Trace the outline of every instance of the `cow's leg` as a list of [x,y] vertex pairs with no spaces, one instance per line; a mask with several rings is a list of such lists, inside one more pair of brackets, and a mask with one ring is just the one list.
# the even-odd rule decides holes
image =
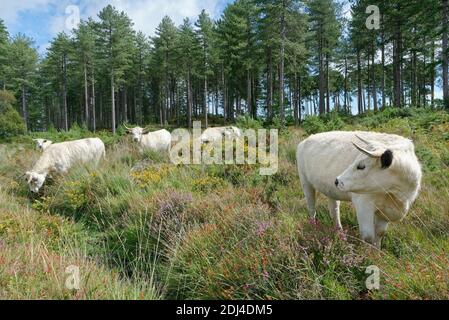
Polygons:
[[301,177],[301,183],[306,199],[308,209],[310,217],[315,220],[316,214],[316,210],[315,203],[316,199],[315,198],[316,194],[315,190],[311,184],[307,182],[305,178]]
[[376,245],[380,250],[381,246],[381,242],[387,228],[389,222],[383,218],[377,215],[376,214],[374,218],[375,228],[375,238],[374,245]]
[[329,198],[328,201],[328,206],[330,214],[334,222],[335,227],[339,229],[340,230],[342,230],[342,227],[340,219],[340,201],[339,201]]
[[359,226],[360,235],[363,240],[374,245],[376,237],[375,226],[375,213],[376,209],[373,203],[367,199],[361,197],[353,198],[353,203],[355,207],[357,215],[357,218]]

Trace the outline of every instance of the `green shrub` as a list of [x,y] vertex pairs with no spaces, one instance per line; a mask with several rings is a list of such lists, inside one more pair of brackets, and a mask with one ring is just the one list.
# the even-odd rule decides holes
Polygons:
[[7,138],[24,134],[26,133],[26,127],[24,122],[22,118],[16,110],[8,103],[0,101],[0,138]]
[[248,115],[242,115],[238,117],[236,122],[236,126],[243,129],[250,129],[248,128],[254,129],[258,129],[263,128],[263,123],[259,120],[255,119]]
[[317,116],[307,116],[302,123],[302,126],[307,133],[308,134],[314,134],[322,132],[327,131],[327,128],[325,124],[321,118]]

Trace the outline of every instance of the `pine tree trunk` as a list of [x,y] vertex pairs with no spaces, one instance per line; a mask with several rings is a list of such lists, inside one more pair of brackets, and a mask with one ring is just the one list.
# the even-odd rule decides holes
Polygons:
[[323,46],[322,31],[320,26],[319,37],[319,49],[318,47],[319,53],[319,105],[319,114],[321,115],[325,113],[325,84],[324,63]]
[[[402,65],[401,67],[402,61],[402,34],[401,30],[402,26],[399,19],[396,24],[394,44],[394,103],[396,108],[401,108],[403,95],[402,94]],[[400,5],[398,5],[397,11],[400,12]]]
[[367,78],[366,76],[367,82],[366,90],[367,94],[368,110],[369,112],[371,109],[371,77],[370,58],[370,54],[368,51],[366,59],[367,61]]
[[449,30],[448,19],[448,14],[449,0],[442,0],[442,24],[443,28],[442,39],[442,65],[443,71],[442,69],[443,85],[443,98],[445,107],[449,109],[449,94],[448,71],[448,34]]
[[92,76],[91,80],[92,84],[91,83],[92,89],[92,98],[91,96],[92,102],[92,128],[94,133],[96,130],[96,107],[95,86],[95,82],[94,69],[92,69]]
[[89,124],[89,101],[88,90],[87,71],[87,64],[88,63],[84,62],[84,85],[85,109],[85,124],[88,128]]
[[272,107],[273,99],[273,63],[272,58],[273,60],[272,54],[272,50],[273,49],[269,48],[269,59],[267,77],[268,86],[267,99],[267,117],[269,121],[271,121],[273,113]]
[[64,125],[65,131],[68,131],[68,114],[67,95],[67,64],[66,57],[64,54],[63,61],[63,98],[64,118]]
[[347,58],[346,54],[344,60],[345,65],[344,82],[344,106],[345,110],[349,109],[348,96],[348,65]]
[[285,120],[284,94],[284,67],[285,49],[286,27],[285,18],[286,4],[286,0],[282,0],[281,27],[280,25],[281,31],[281,42],[280,65],[280,86],[279,91],[280,89],[279,99],[280,119],[282,124],[284,124]]
[[224,64],[222,61],[221,70],[222,86],[223,104],[223,113],[224,121],[226,124],[227,116],[227,94],[225,77],[224,68]]
[[192,128],[192,101],[191,82],[191,75],[190,66],[188,71],[187,78],[187,99],[188,107],[187,105],[188,121],[188,127],[191,128]]
[[295,126],[297,126],[299,125],[298,106],[298,99],[297,76],[297,72],[294,72],[293,81],[293,102],[294,120]]
[[411,106],[414,107],[419,106],[419,97],[417,93],[417,59],[416,50],[413,50],[412,57],[411,56],[412,61],[411,76],[412,83],[411,98]]
[[372,45],[372,61],[371,65],[372,69],[372,90],[373,104],[373,108],[376,113],[378,111],[377,98],[376,88],[375,69],[375,52],[376,54],[375,45],[375,38],[373,38]]
[[301,75],[298,76],[297,94],[298,112],[298,125],[300,124],[302,119],[301,115],[302,109],[302,102],[301,104],[302,99],[301,86]]
[[362,94],[363,96],[362,89],[361,69],[360,52],[358,49],[357,54],[357,80],[358,104],[358,114],[362,114],[363,113],[363,109],[362,100],[363,99]]
[[126,85],[123,90],[124,98],[123,96],[124,102],[124,122],[128,122],[128,103],[127,90]]
[[247,71],[247,99],[246,97],[247,105],[247,111],[249,115],[252,115],[252,87],[250,71],[248,69]]
[[111,73],[111,110],[111,118],[112,124],[111,122],[112,128],[112,132],[115,136],[116,130],[116,117],[115,98],[115,92],[114,75],[114,71],[112,68]]
[[24,121],[25,126],[25,130],[28,131],[28,114],[27,110],[26,93],[26,88],[24,84],[22,84],[22,114]]
[[431,56],[431,63],[432,69],[430,74],[431,78],[431,104],[432,108],[434,106],[435,88],[435,43],[436,42],[432,41]]
[[329,56],[327,52],[325,57],[326,59],[326,112],[329,113],[330,111],[330,88],[329,84],[330,80],[329,69]]
[[208,128],[208,86],[207,75],[205,75],[204,80],[204,108],[203,112],[204,116],[205,128]]
[[381,48],[381,56],[382,70],[381,81],[382,101],[382,109],[384,109],[386,105],[386,101],[385,82],[385,34],[383,22],[383,13],[381,17],[382,28],[381,39],[382,43]]

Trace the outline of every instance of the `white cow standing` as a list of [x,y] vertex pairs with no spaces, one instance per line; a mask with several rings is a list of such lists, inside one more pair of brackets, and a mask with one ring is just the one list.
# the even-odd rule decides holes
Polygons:
[[200,139],[201,143],[211,143],[221,139],[223,137],[231,139],[236,138],[240,138],[242,135],[242,130],[234,126],[228,126],[226,127],[212,127],[205,129],[203,133],[201,134]]
[[[341,201],[352,201],[355,207],[361,236],[364,240],[380,248],[382,237],[387,229],[388,223],[398,221],[404,218],[418,194],[420,188],[422,174],[420,165],[414,151],[414,146],[411,140],[395,135],[370,132],[353,132],[336,131],[312,135],[298,145],[296,157],[301,182],[306,199],[309,213],[312,218],[316,216],[315,201],[315,192],[319,191],[328,197],[330,213],[334,220],[336,227],[341,228],[339,205]],[[356,141],[362,141],[365,146],[360,146]]]
[[152,132],[147,129],[141,128],[142,127],[129,128],[125,126],[127,133],[131,134],[133,142],[139,143],[142,149],[148,149],[156,151],[169,151],[171,144],[171,136],[170,132],[164,129]]
[[31,191],[37,193],[44,183],[50,172],[66,173],[75,163],[90,163],[92,162],[96,164],[105,156],[105,147],[103,142],[98,138],[88,138],[79,140],[56,143],[49,146],[44,150],[41,156],[31,170],[26,172],[25,176]]
[[34,139],[32,140],[36,142],[36,149],[42,152],[49,146],[53,143],[51,140],[46,139],[42,139],[38,138],[40,139]]

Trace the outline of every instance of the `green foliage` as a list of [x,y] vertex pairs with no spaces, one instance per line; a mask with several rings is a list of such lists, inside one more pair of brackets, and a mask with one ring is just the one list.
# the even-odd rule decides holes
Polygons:
[[255,119],[252,117],[248,115],[242,115],[237,118],[236,123],[235,125],[240,128],[245,129],[250,129],[248,128],[254,129],[258,129],[263,128],[263,123],[259,120]]
[[0,101],[0,138],[7,138],[19,135],[25,134],[26,130],[25,124],[24,124],[23,119],[19,114],[10,104]]
[[[405,132],[412,135],[424,174],[422,190],[406,221],[392,225],[387,234],[381,254],[360,242],[354,210],[349,204],[343,203],[341,209],[344,233],[335,232],[326,204],[319,197],[317,209],[318,222],[310,222],[297,173],[295,155],[296,146],[307,132],[340,129],[366,129],[367,117],[349,117],[332,113],[328,116],[305,119],[305,129],[286,128],[280,138],[279,171],[271,176],[260,176],[257,165],[174,166],[169,164],[166,156],[150,151],[141,153],[124,137],[111,138],[112,134],[98,133],[104,139],[111,139],[107,149],[107,158],[99,167],[77,166],[66,175],[53,177],[38,196],[31,196],[20,176],[39,155],[28,136],[19,137],[0,154],[0,180],[3,192],[14,199],[9,205],[31,202],[33,210],[41,212],[39,216],[54,217],[38,223],[38,227],[48,231],[45,245],[59,251],[68,235],[86,240],[87,253],[109,268],[119,271],[123,278],[140,284],[151,283],[168,298],[211,299],[325,299],[416,298],[447,298],[447,289],[443,281],[448,260],[447,254],[449,221],[446,213],[447,200],[444,196],[449,188],[448,145],[443,133],[448,132],[447,112],[428,109],[410,109],[407,114],[387,110],[370,115],[379,125],[373,129],[391,133]],[[365,287],[365,267],[374,264],[389,274],[379,292],[368,292]],[[44,132],[36,135],[56,140],[82,137],[90,132],[75,125],[69,132]],[[17,221],[9,218],[0,223],[1,236],[13,240],[20,229]],[[260,126],[248,117],[240,122],[250,127]],[[60,230],[58,219],[64,219],[64,228]],[[71,225],[76,231],[64,231]]]
[[307,133],[308,134],[314,134],[326,131],[326,125],[323,120],[319,117],[315,116],[307,116],[302,123],[302,126]]

